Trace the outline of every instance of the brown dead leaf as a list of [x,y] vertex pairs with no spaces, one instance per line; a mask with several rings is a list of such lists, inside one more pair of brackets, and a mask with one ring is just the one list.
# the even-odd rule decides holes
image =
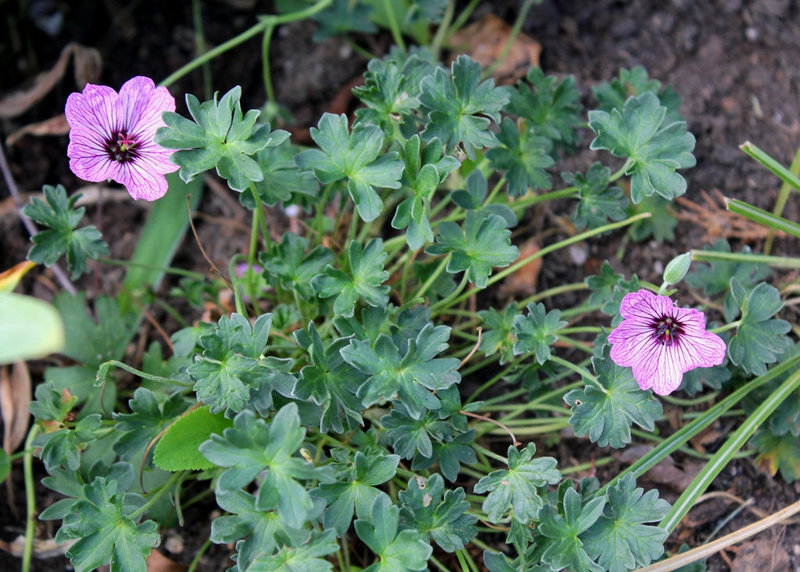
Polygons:
[[[500,290],[501,295],[507,297],[524,297],[530,295],[536,291],[536,286],[543,262],[541,257],[539,257],[520,268],[515,272],[507,277],[502,283]],[[534,254],[540,250],[540,247],[534,239],[530,239],[520,246],[520,253],[518,259],[522,260]]]
[[3,449],[10,455],[24,441],[29,422],[28,406],[31,400],[31,381],[27,365],[21,360],[9,366],[0,366],[0,414],[2,418],[4,431],[3,438]]
[[99,79],[102,66],[102,58],[96,49],[69,42],[62,51],[55,65],[49,71],[39,74],[34,80],[32,85],[26,89],[9,94],[0,101],[0,118],[10,118],[21,114],[43,98],[58,82],[64,75],[71,56],[74,58],[74,75],[77,86],[81,89],[87,82],[94,82]]
[[188,566],[175,562],[158,551],[154,549],[152,551],[147,559],[147,572],[183,572],[188,569]]
[[[52,558],[64,555],[69,548],[78,540],[76,539],[68,540],[62,543],[58,543],[53,539],[39,539],[35,538],[33,542],[33,556],[42,559]],[[16,557],[22,557],[24,550],[25,540],[25,536],[20,535],[12,541],[8,542],[0,541],[0,549]]]
[[[467,53],[485,68],[491,66],[502,56],[504,48],[512,31],[511,26],[493,14],[488,14],[478,21],[462,29],[451,38],[451,48],[457,53]],[[498,84],[511,84],[525,76],[529,68],[539,66],[541,50],[541,45],[529,36],[521,33],[514,39],[506,56],[492,74]]]
[[67,134],[70,128],[67,122],[64,113],[46,120],[29,124],[14,132],[7,137],[6,142],[7,146],[11,147],[25,135],[46,136],[54,136]]

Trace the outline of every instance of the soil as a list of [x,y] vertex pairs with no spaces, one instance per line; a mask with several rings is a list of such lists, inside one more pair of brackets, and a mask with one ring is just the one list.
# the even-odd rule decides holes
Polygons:
[[[780,187],[776,179],[737,148],[748,139],[788,166],[800,144],[800,6],[791,0],[644,0],[639,2],[546,0],[532,8],[522,30],[542,44],[541,67],[548,73],[575,75],[586,105],[592,105],[591,86],[615,77],[621,67],[645,66],[651,77],[673,86],[683,101],[681,110],[697,140],[697,166],[685,173],[689,186],[686,199],[709,210],[704,194],[718,192],[771,210]],[[134,74],[161,79],[191,59],[195,48],[190,2],[33,1],[26,3],[0,2],[0,19],[8,24],[0,45],[0,95],[17,89],[54,63],[62,49],[70,40],[98,48],[103,58],[102,83],[117,87]],[[281,27],[273,39],[272,69],[277,99],[291,111],[299,128],[313,125],[341,89],[363,72],[366,61],[343,39],[312,42],[314,27],[308,22]],[[673,241],[628,243],[619,235],[589,244],[587,262],[546,259],[538,282],[541,289],[581,279],[603,260],[624,253],[612,263],[619,270],[657,281],[664,263],[679,253],[733,233],[729,227],[691,218],[691,205],[679,205],[682,217]],[[25,137],[6,151],[13,175],[24,194],[40,191],[42,184],[62,184],[72,193],[85,185],[70,173],[65,153],[67,138],[63,136]],[[224,264],[232,254],[247,247],[244,212],[229,195],[212,191],[205,194],[198,226],[201,240],[213,261]],[[794,502],[800,492],[796,485],[759,472],[747,459],[728,466],[710,488],[753,500],[753,506],[768,513]],[[245,108],[260,106],[266,98],[261,78],[260,40],[254,39],[209,64],[214,88],[221,92],[242,84]],[[675,550],[681,541],[697,546],[720,524],[719,536],[757,520],[751,509],[723,522],[737,507],[719,498],[698,506],[666,545]],[[270,3],[253,0],[202,2],[207,45],[218,45],[254,24],[256,15],[271,12]],[[101,213],[90,205],[89,212],[119,259],[129,255],[147,208],[131,201],[106,201]],[[0,270],[23,259],[28,249],[27,235],[17,219],[5,186],[0,189]],[[800,526],[776,526],[758,537],[768,543],[778,570],[800,570]],[[62,113],[65,97],[76,88],[69,75],[29,112],[1,124],[3,138],[20,127]],[[186,518],[195,525],[166,533],[175,539],[169,557],[187,564],[208,532],[209,515],[201,512]],[[21,466],[12,469],[16,513],[12,513],[8,495],[0,498],[0,539],[8,541],[21,533],[24,496]],[[473,19],[490,12],[512,23],[520,2],[496,0],[479,4]],[[228,564],[229,547],[211,545],[198,570],[223,570]],[[120,273],[107,271],[78,285],[94,292],[114,292]],[[52,296],[52,278],[37,272],[23,281],[22,290],[43,297]],[[751,558],[756,549],[748,545],[737,568],[735,550],[708,560],[710,570],[742,569],[745,553]],[[193,242],[187,242],[174,264],[202,271],[208,269]],[[172,86],[173,94],[204,93],[201,75],[198,71]],[[564,439],[561,459],[585,459],[597,450],[582,447],[582,442]],[[379,54],[389,48],[388,35],[356,36],[356,42]],[[538,233],[564,215],[556,206],[537,215],[532,233]],[[34,570],[69,570],[64,558],[36,560]],[[737,250],[746,241],[758,250],[764,236],[752,232],[731,242]],[[800,221],[800,199],[790,199],[783,216]],[[0,551],[0,570],[18,569],[20,560]],[[665,497],[673,501],[679,492],[649,476]],[[785,239],[776,241],[775,252],[790,252],[798,244]],[[49,33],[44,30],[48,15],[63,18],[59,28]],[[50,491],[38,490],[38,507],[53,501]],[[594,156],[587,150],[576,160],[585,167]],[[40,537],[52,537],[52,530],[42,523]],[[691,471],[691,461],[678,458],[685,471]],[[41,374],[42,364],[32,364],[34,376]]]

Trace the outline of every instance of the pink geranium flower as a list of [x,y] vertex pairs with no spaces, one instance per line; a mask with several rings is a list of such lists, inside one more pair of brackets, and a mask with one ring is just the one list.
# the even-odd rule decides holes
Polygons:
[[154,138],[157,129],[165,125],[161,117],[162,111],[175,111],[175,100],[165,87],[156,87],[150,78],[138,76],[126,82],[118,93],[106,86],[87,84],[82,93],[71,93],[66,102],[65,115],[71,129],[68,150],[71,170],[79,177],[87,181],[98,182],[111,179],[125,186],[132,198],[152,201],[161,197],[167,192],[167,182],[164,175],[179,169],[168,159],[173,152],[156,144]]
[[698,310],[677,307],[669,297],[656,295],[643,289],[624,296],[620,306],[620,313],[624,319],[607,337],[612,346],[610,356],[617,365],[631,367],[634,377],[642,389],[652,388],[658,395],[667,395],[679,387],[684,373],[698,367],[709,367],[723,363],[727,347],[721,337],[705,330],[705,315]]

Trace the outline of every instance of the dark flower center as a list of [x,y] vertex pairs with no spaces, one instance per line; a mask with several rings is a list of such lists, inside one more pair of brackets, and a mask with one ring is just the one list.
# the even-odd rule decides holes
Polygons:
[[682,324],[670,316],[662,316],[651,323],[653,329],[653,336],[655,340],[663,345],[671,345],[677,342],[684,332]]
[[111,137],[104,142],[105,149],[109,156],[112,160],[121,163],[125,163],[136,160],[140,155],[139,150],[140,144],[133,135],[129,135],[125,130],[112,133]]

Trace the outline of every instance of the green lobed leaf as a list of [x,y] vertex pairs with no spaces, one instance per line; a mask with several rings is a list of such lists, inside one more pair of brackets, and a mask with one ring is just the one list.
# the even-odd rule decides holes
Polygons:
[[757,451],[758,455],[755,460],[756,464],[773,475],[780,471],[782,479],[791,483],[800,478],[800,444],[796,435],[790,432],[778,435],[768,428],[760,428],[750,440],[750,445]]
[[[378,30],[370,17],[373,9],[370,5],[363,3],[346,0],[334,0],[327,8],[316,13],[310,18],[318,24],[312,39],[318,42],[336,36],[344,35],[350,32],[363,33],[373,33]],[[298,9],[294,6],[293,10]]]
[[43,191],[46,203],[36,198],[32,199],[31,203],[23,207],[21,213],[39,224],[48,227],[48,230],[40,231],[31,238],[33,245],[28,254],[28,260],[51,267],[62,255],[66,254],[67,264],[71,272],[71,279],[75,280],[87,271],[86,260],[109,255],[108,245],[102,239],[102,235],[94,225],[77,228],[84,215],[85,207],[74,207],[81,194],[77,194],[68,198],[65,188],[60,185],[54,187],[44,184]]
[[[211,524],[210,540],[216,544],[236,543],[237,555],[236,553],[237,569],[247,570],[251,563],[262,554],[272,555],[284,545],[291,547],[300,545],[309,539],[310,534],[308,529],[297,526],[292,526],[279,516],[278,512],[265,510],[257,506],[256,497],[241,490],[223,490],[218,486],[215,492],[217,503],[221,509],[230,514],[215,518]],[[322,508],[320,503],[309,516],[314,518]]]
[[476,150],[497,145],[497,139],[489,128],[491,122],[500,123],[499,112],[508,101],[509,97],[508,91],[502,88],[495,87],[493,78],[481,82],[481,66],[466,55],[461,55],[452,63],[450,73],[437,67],[432,74],[422,79],[419,99],[424,110],[427,114],[428,122],[422,134],[424,140],[440,139],[448,149],[460,144],[469,158],[474,159]]
[[317,126],[310,129],[311,136],[320,149],[310,149],[297,154],[295,159],[299,167],[312,170],[319,181],[323,184],[329,184],[343,179],[347,179],[347,188],[363,221],[370,222],[379,216],[383,209],[383,202],[375,188],[388,188],[395,189],[400,187],[400,179],[404,166],[402,161],[398,159],[396,152],[382,153],[384,137],[380,127],[371,124],[359,123],[349,133],[347,116],[324,113]]
[[587,300],[587,304],[592,305],[601,304],[607,301],[612,295],[613,287],[619,283],[623,276],[615,272],[607,260],[605,260],[601,267],[600,275],[591,275],[584,279],[584,282],[592,292]]
[[281,243],[277,245],[268,253],[260,253],[259,259],[264,269],[264,273],[271,285],[279,284],[283,287],[296,290],[302,298],[307,299],[313,297],[313,290],[310,285],[311,278],[322,272],[326,265],[333,263],[334,256],[331,250],[320,245],[307,252],[308,240],[291,232],[287,232],[283,235]]
[[518,308],[516,302],[512,302],[501,312],[493,308],[477,312],[484,325],[480,349],[487,357],[500,352],[500,364],[504,365],[513,359],[514,355],[513,350],[514,340],[512,336],[514,320],[518,314]]
[[172,112],[163,112],[163,118],[166,125],[157,130],[155,140],[160,146],[178,150],[172,156],[172,161],[181,167],[179,173],[182,180],[187,182],[205,171],[215,168],[218,174],[227,181],[231,189],[241,192],[249,188],[251,183],[262,181],[264,176],[259,164],[252,158],[257,152],[269,146],[276,146],[289,138],[289,133],[283,130],[271,131],[268,123],[256,124],[260,114],[259,110],[250,110],[243,116],[240,100],[242,87],[236,86],[219,98],[216,92],[212,100],[201,103],[191,94],[186,94],[186,102],[193,121]]
[[361,415],[361,403],[355,394],[365,376],[345,361],[339,351],[349,343],[349,339],[339,338],[325,346],[314,324],[310,322],[307,329],[299,329],[292,333],[298,344],[308,352],[311,363],[303,367],[292,390],[292,396],[301,401],[310,402],[319,406],[320,414],[319,428],[321,433],[343,433],[346,425],[348,430],[355,429],[363,423]]
[[580,535],[585,548],[591,557],[606,570],[610,572],[621,572],[647,566],[663,554],[663,543],[668,535],[667,531],[655,525],[646,524],[660,521],[666,514],[670,507],[669,502],[658,498],[658,492],[654,490],[646,492],[641,488],[636,488],[635,476],[627,474],[607,490],[607,501],[602,515],[589,529]]
[[629,202],[621,188],[617,186],[609,186],[610,169],[595,161],[590,167],[585,175],[580,173],[561,173],[562,179],[568,184],[578,188],[579,198],[576,208],[572,215],[572,220],[578,230],[586,228],[593,229],[607,224],[609,220],[616,221],[624,219]]
[[494,471],[479,480],[474,487],[474,492],[478,494],[490,492],[483,503],[482,508],[490,522],[497,523],[511,511],[511,516],[520,523],[526,524],[535,519],[544,505],[539,488],[559,482],[561,476],[556,467],[557,461],[551,457],[532,458],[536,450],[535,444],[531,442],[521,451],[514,446],[508,447],[508,469]]
[[400,459],[399,455],[384,455],[380,454],[366,456],[357,450],[350,466],[344,468],[338,474],[335,482],[322,484],[312,492],[316,497],[324,499],[327,503],[323,518],[323,524],[325,528],[335,529],[338,536],[342,536],[347,532],[355,512],[358,518],[369,520],[371,508],[376,498],[387,495],[376,487],[394,477]]
[[437,358],[436,356],[447,349],[450,330],[448,326],[434,326],[430,323],[425,325],[415,338],[408,340],[405,353],[388,335],[380,334],[373,347],[367,340],[351,340],[350,345],[340,349],[341,356],[357,369],[369,376],[359,388],[357,394],[365,408],[398,395],[412,417],[419,420],[426,411],[440,408],[440,401],[432,391],[445,389],[460,381],[460,375],[457,370],[459,361],[455,358]]
[[785,320],[772,318],[783,306],[779,290],[763,281],[748,292],[735,277],[730,279],[730,288],[732,296],[743,313],[735,334],[728,343],[728,356],[733,364],[740,366],[748,373],[759,376],[767,373],[766,364],[774,363],[779,355],[788,349],[792,342],[786,335],[791,329],[791,324]]
[[572,75],[561,78],[546,74],[538,67],[531,67],[524,81],[519,81],[504,111],[513,115],[526,119],[537,134],[548,138],[555,144],[570,150],[578,140],[577,129],[582,125],[581,113],[583,109],[579,101],[580,95]]
[[316,199],[319,191],[319,185],[312,173],[305,171],[300,171],[295,161],[299,147],[293,145],[286,139],[274,146],[270,145],[256,152],[254,159],[258,164],[263,174],[262,180],[253,182],[252,187],[240,195],[240,201],[248,208],[253,210],[256,206],[252,196],[252,189],[257,192],[262,203],[272,207],[280,202],[286,204]]
[[371,508],[370,518],[356,520],[354,526],[358,536],[380,560],[365,568],[363,572],[415,572],[427,569],[427,562],[432,553],[432,547],[424,541],[416,530],[406,529],[398,532],[400,508],[392,504],[387,495],[376,497]]
[[311,286],[320,298],[336,297],[333,307],[336,316],[353,317],[356,302],[361,299],[373,307],[384,307],[388,302],[389,286],[383,284],[390,276],[384,269],[384,262],[388,255],[384,250],[382,238],[375,238],[370,240],[363,249],[361,243],[355,240],[351,241],[348,248],[348,263],[351,276],[329,265],[325,267],[323,273],[316,276],[311,280]]
[[225,429],[222,436],[214,434],[200,446],[201,453],[211,462],[226,469],[219,477],[217,486],[222,491],[232,491],[246,486],[258,477],[260,484],[255,507],[260,510],[276,509],[280,518],[288,527],[299,528],[310,516],[313,506],[313,501],[308,491],[300,481],[311,479],[328,480],[328,470],[294,456],[304,440],[305,431],[300,425],[297,404],[289,403],[281,408],[269,424],[259,418],[250,410],[245,410],[236,415],[233,427]]
[[[179,392],[159,401],[159,396],[150,389],[143,387],[139,387],[135,391],[132,399],[127,402],[131,413],[112,413],[115,423],[115,432],[122,434],[114,445],[114,449],[124,460],[133,461],[132,457],[136,455],[140,457],[151,441],[156,437],[188,408],[189,403]],[[202,462],[206,460],[197,453],[196,454]]]
[[39,434],[33,441],[32,446],[41,448],[40,455],[48,472],[55,467],[62,465],[73,471],[77,471],[81,463],[80,452],[86,448],[88,444],[108,432],[102,428],[102,422],[100,414],[90,414],[81,419],[73,428],[61,428],[54,431]]
[[407,490],[398,494],[401,503],[400,514],[400,527],[416,530],[423,540],[433,540],[445,552],[454,552],[461,549],[477,535],[476,517],[466,512],[471,508],[463,488],[445,490],[444,482],[440,474],[435,473],[426,479],[418,475],[409,479]]
[[[200,445],[209,439],[212,435],[222,435],[224,430],[233,426],[233,422],[222,413],[212,414],[207,406],[191,410],[174,421],[158,442],[154,454],[154,462],[157,467],[167,471],[208,470],[217,466],[211,462],[199,451]],[[142,391],[141,387],[137,392]]]
[[629,98],[621,111],[615,108],[610,111],[594,110],[589,112],[589,126],[597,135],[590,145],[593,150],[604,149],[616,156],[628,159],[629,163],[626,174],[631,176],[631,201],[638,204],[646,197],[657,193],[665,199],[670,200],[685,193],[687,181],[675,170],[695,166],[696,160],[692,153],[695,143],[695,137],[687,131],[685,122],[665,122],[666,108],[661,105],[657,96],[650,92]]
[[583,389],[576,389],[569,392],[564,396],[564,400],[570,408],[572,412],[569,422],[577,436],[588,435],[591,441],[602,447],[621,448],[631,442],[631,425],[635,423],[647,431],[654,430],[654,423],[662,413],[662,405],[650,391],[644,391],[640,389],[629,368],[617,366],[608,355],[609,350],[606,345],[603,358],[592,358],[593,369],[605,391],[588,382]]
[[428,254],[440,254],[451,252],[452,256],[445,269],[450,273],[467,271],[469,280],[479,288],[485,288],[493,267],[501,267],[509,265],[519,256],[519,250],[510,243],[510,232],[506,227],[506,221],[498,215],[484,212],[467,211],[463,227],[452,221],[442,221],[438,227],[439,233],[436,237],[436,244],[426,248]]
[[550,346],[557,340],[556,332],[566,326],[568,322],[560,320],[561,310],[552,310],[548,312],[542,302],[530,303],[527,307],[527,315],[518,314],[513,319],[513,334],[518,338],[513,347],[513,355],[520,355],[524,353],[533,353],[538,364],[542,365],[551,358]]
[[267,344],[273,314],[263,314],[251,325],[248,319],[235,313],[228,316],[222,316],[212,332],[200,336],[198,342],[202,349],[200,354],[195,355],[195,362],[186,369],[193,380],[198,399],[208,405],[212,414],[227,410],[238,412],[248,405],[255,407],[261,414],[267,414],[272,408],[272,390],[277,391],[286,397],[290,396],[295,379],[288,371],[291,366],[291,361],[262,356]]
[[604,497],[593,498],[584,503],[579,493],[570,485],[565,492],[557,513],[549,506],[540,513],[540,523],[536,530],[543,538],[539,549],[543,549],[542,558],[554,570],[565,568],[572,570],[603,572],[603,568],[594,563],[587,552],[579,535],[591,527],[602,514],[606,501]]
[[517,123],[506,116],[501,122],[497,136],[500,145],[487,151],[486,156],[490,161],[490,167],[500,171],[506,171],[507,186],[510,196],[522,196],[529,190],[549,189],[552,185],[549,174],[545,169],[555,164],[550,154],[552,144],[550,139],[537,135],[535,131],[530,130],[523,119]]
[[455,482],[459,477],[462,464],[473,464],[478,461],[472,445],[475,439],[475,430],[470,430],[458,434],[454,437],[443,439],[433,443],[433,448],[431,456],[425,456],[421,453],[415,455],[412,465],[412,469],[417,470],[429,468],[438,461],[441,473],[449,482]]
[[127,464],[128,477],[120,480],[98,476],[90,483],[82,486],[83,498],[74,503],[70,512],[64,516],[63,523],[56,536],[58,543],[68,539],[77,539],[66,553],[77,572],[88,572],[110,562],[110,571],[121,572],[145,569],[147,556],[160,541],[157,524],[151,519],[138,524],[130,515],[145,502],[141,496],[123,492],[122,486],[126,482],[132,482],[133,468]]
[[294,545],[284,546],[275,554],[260,554],[247,568],[247,572],[321,572],[333,570],[333,564],[323,557],[337,552],[340,548],[333,530],[325,530],[321,532],[313,532],[308,539]]

